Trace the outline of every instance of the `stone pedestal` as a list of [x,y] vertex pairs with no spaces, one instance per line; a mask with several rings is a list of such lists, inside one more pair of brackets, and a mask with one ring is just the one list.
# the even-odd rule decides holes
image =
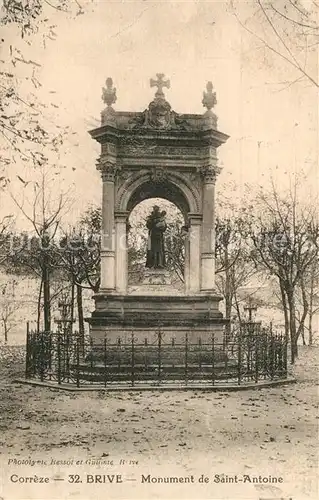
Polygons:
[[155,294],[143,295],[136,294],[126,295],[110,295],[99,293],[94,296],[96,307],[89,320],[93,341],[102,341],[105,336],[112,342],[116,342],[119,337],[127,341],[132,332],[143,341],[145,337],[151,338],[159,327],[176,338],[184,336],[186,332],[196,340],[199,336],[203,339],[208,338],[214,333],[216,342],[222,343],[223,335],[223,327],[226,322],[219,311],[218,304],[222,297],[202,294],[196,296],[174,295],[163,295],[159,296]]

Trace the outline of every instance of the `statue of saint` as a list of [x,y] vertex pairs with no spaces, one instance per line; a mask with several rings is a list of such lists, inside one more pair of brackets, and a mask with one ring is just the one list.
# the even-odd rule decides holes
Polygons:
[[166,264],[165,253],[164,237],[164,233],[167,228],[167,224],[165,219],[166,211],[160,211],[159,206],[154,206],[151,214],[147,217],[146,226],[148,230],[148,240],[147,249],[146,268],[153,268],[157,269],[161,268],[165,268]]

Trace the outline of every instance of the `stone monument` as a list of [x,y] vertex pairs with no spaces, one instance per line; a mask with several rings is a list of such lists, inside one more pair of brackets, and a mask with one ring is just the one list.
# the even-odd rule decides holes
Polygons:
[[[95,296],[95,310],[89,320],[92,339],[100,340],[106,335],[112,338],[125,337],[133,331],[137,336],[152,336],[159,325],[163,331],[178,337],[187,331],[197,337],[210,334],[222,335],[224,320],[219,310],[220,297],[215,291],[215,181],[220,170],[217,164],[217,148],[227,140],[228,136],[217,130],[217,118],[213,111],[217,99],[211,82],[207,83],[202,102],[207,111],[203,114],[177,114],[166,99],[163,90],[170,87],[170,82],[161,74],[157,74],[157,79],[150,79],[150,86],[157,88],[154,99],[144,111],[130,112],[116,111],[113,107],[117,98],[112,79],[108,78],[102,96],[107,106],[101,114],[101,126],[91,131],[91,137],[101,144],[101,154],[97,163],[103,182],[101,268],[101,289]],[[165,214],[156,205],[147,220],[148,236],[148,247],[145,258],[147,272],[144,282],[138,287],[128,287],[127,233],[128,218],[134,207],[142,201],[151,198],[164,198],[175,204],[183,215],[187,232],[185,239],[185,266],[184,289],[178,292],[170,285],[165,267],[165,251],[162,238],[166,228]]]

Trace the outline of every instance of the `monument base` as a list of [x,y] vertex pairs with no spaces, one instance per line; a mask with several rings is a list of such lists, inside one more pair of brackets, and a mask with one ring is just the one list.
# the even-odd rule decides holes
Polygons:
[[101,292],[95,295],[96,308],[89,320],[92,341],[101,342],[106,336],[110,342],[116,342],[119,338],[126,342],[133,332],[137,339],[142,341],[146,338],[151,342],[156,336],[159,328],[168,335],[177,339],[184,337],[187,331],[190,342],[200,339],[210,338],[214,334],[216,342],[222,343],[224,326],[228,321],[224,319],[218,308],[221,297],[217,295],[196,295],[192,296],[180,295],[164,295],[158,296],[149,294],[113,295]]

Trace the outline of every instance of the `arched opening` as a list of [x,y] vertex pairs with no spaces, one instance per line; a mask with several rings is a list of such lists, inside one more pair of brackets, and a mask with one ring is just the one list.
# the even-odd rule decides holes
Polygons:
[[185,222],[185,216],[177,205],[169,200],[165,197],[149,197],[137,203],[133,202],[134,208],[131,209],[128,219],[127,243],[128,259],[128,286],[134,286],[142,283],[145,275],[148,243],[149,231],[146,225],[147,219],[155,205],[159,207],[160,212],[165,211],[165,219],[167,227],[164,234],[165,268],[175,286],[182,289],[185,281],[184,275],[185,269],[185,240],[184,236],[186,227]]
[[166,200],[177,207],[183,216],[186,223],[187,215],[190,211],[190,207],[187,199],[181,189],[176,185],[170,182],[156,183],[149,181],[141,184],[133,191],[127,205],[127,211],[130,212],[140,203],[151,198],[158,199],[160,198]]
[[[116,224],[116,291],[123,293],[131,293],[128,288],[132,281],[133,273],[129,278],[129,266],[128,243],[131,238],[129,228],[132,212],[139,204],[148,201],[150,208],[155,204],[154,199],[162,199],[160,204],[171,203],[179,210],[181,221],[178,228],[178,238],[170,238],[168,242],[175,253],[177,249],[183,262],[170,255],[170,268],[175,267],[174,279],[179,282],[179,290],[183,293],[188,293],[199,290],[200,286],[199,268],[200,264],[200,249],[201,199],[196,187],[187,177],[175,172],[166,177],[165,170],[155,167],[151,173],[142,169],[136,172],[122,183],[117,193],[115,220]],[[150,279],[153,285],[162,284],[168,284],[166,292],[175,293],[174,288],[170,287],[166,279],[166,266],[164,271],[160,271],[163,265],[147,265],[149,272],[144,269],[145,279],[142,284],[146,285]],[[151,255],[159,258],[164,252],[158,252],[157,248],[162,248],[162,237],[158,244],[151,239],[157,237],[159,231],[155,225],[149,235],[147,259]],[[140,282],[141,275],[136,274],[134,281]],[[142,255],[145,259],[145,243]],[[144,293],[148,293],[147,289],[142,287]],[[151,288],[151,293],[155,293],[155,289]],[[190,261],[196,264],[191,266]],[[122,241],[126,242],[123,247]],[[156,290],[161,289],[155,286]],[[141,293],[139,289],[136,293]]]
[[163,198],[175,204],[183,214],[185,221],[189,213],[197,213],[201,211],[200,200],[200,195],[191,180],[178,173],[171,173],[169,177],[165,177],[165,170],[155,168],[152,174],[143,170],[136,172],[121,184],[117,196],[117,210],[124,212],[131,212],[138,203],[150,198]]

